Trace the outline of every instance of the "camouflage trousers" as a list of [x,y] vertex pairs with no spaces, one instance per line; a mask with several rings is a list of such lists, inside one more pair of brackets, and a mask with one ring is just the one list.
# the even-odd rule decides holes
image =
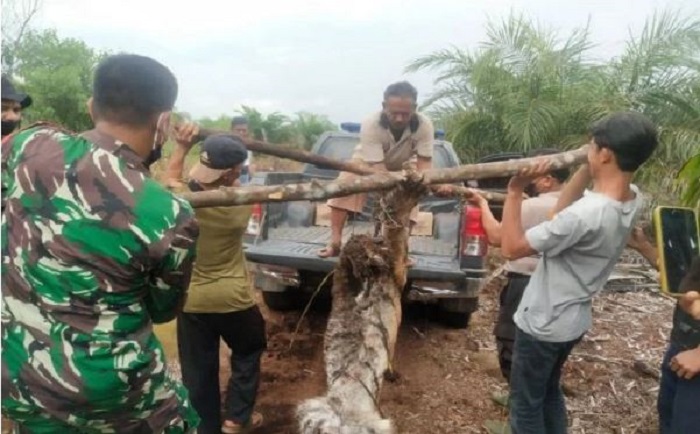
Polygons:
[[[22,434],[45,433],[90,433],[95,432],[74,427],[57,420],[46,419],[41,421],[34,421],[28,424],[14,424],[14,428],[7,433],[11,434]],[[191,434],[196,434],[196,428],[190,429],[183,426],[176,426],[174,425],[168,428],[162,433],[167,434],[178,434],[182,433]],[[145,430],[138,430],[133,432],[135,433],[149,434],[153,431]],[[116,431],[120,432],[124,431]]]
[[[165,427],[161,430],[148,421],[149,417],[159,412],[158,403],[154,403],[155,410],[147,412],[135,413],[132,417],[117,421],[95,420],[76,422],[63,420],[52,416],[37,409],[29,412],[19,411],[10,411],[8,416],[14,424],[13,434],[47,434],[60,433],[101,434],[105,433],[124,434],[147,434],[159,432],[163,434],[196,434],[196,428],[199,423],[199,418],[190,404],[183,386],[177,383],[176,392],[179,395],[184,392],[184,396],[177,396],[181,404],[178,409],[179,415],[171,421],[167,422]],[[3,413],[5,413],[5,403],[3,399]]]
[[[3,414],[8,413],[8,418],[14,422],[14,428],[10,433],[15,434],[52,434],[56,433],[95,434],[111,433],[118,434],[147,434],[159,432],[163,434],[196,434],[196,428],[199,423],[199,418],[187,399],[187,393],[181,384],[173,383],[179,403],[178,408],[179,415],[167,423],[164,428],[157,427],[147,419],[154,419],[154,415],[162,411],[159,407],[159,403],[153,403],[152,410],[147,412],[134,412],[133,416],[117,421],[100,420],[96,418],[88,421],[84,420],[80,421],[63,420],[52,416],[38,409],[27,411],[16,408],[12,411],[6,412],[5,399],[3,399]],[[168,405],[164,401],[162,405]]]
[[[87,430],[74,427],[57,420],[46,419],[39,421],[34,421],[28,424],[19,424],[15,423],[13,429],[7,432],[10,434],[22,434],[45,433],[91,433],[96,431]],[[173,425],[162,432],[165,434],[177,433],[196,434],[196,429],[190,429],[183,426],[177,426]],[[153,431],[147,430],[141,430],[132,432],[136,433],[150,434]],[[120,432],[124,431],[116,431]]]
[[[16,423],[15,433],[47,434],[51,433],[118,434],[194,434],[200,419],[190,402],[186,388],[172,378],[166,368],[162,348],[154,335],[146,340],[139,354],[150,369],[134,372],[115,369],[121,364],[114,361],[111,352],[106,352],[102,366],[88,365],[91,370],[79,370],[86,365],[84,351],[78,346],[71,347],[70,358],[55,350],[67,347],[57,345],[52,348],[34,341],[21,325],[12,321],[3,321],[2,384],[2,416]],[[98,353],[94,349],[90,354],[94,358]]]

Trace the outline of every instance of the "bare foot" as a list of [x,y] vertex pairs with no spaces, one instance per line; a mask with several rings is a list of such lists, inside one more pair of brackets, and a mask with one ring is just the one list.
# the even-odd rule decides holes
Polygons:
[[341,248],[340,244],[332,243],[317,252],[317,255],[322,258],[326,258],[335,257],[339,256]]

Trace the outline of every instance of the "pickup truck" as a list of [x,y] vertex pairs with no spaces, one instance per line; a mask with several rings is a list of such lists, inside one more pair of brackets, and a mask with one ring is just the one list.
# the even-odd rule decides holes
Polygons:
[[[478,208],[465,205],[458,200],[427,196],[419,204],[423,224],[421,230],[415,230],[409,240],[409,253],[416,263],[408,272],[408,280],[404,293],[404,301],[436,304],[439,312],[438,318],[448,326],[459,328],[467,327],[471,314],[478,308],[478,294],[486,276],[486,262],[487,244]],[[323,203],[304,201],[256,204],[246,235],[246,256],[257,287],[261,289],[266,303],[271,309],[282,310],[297,308],[317,289],[324,292],[330,288],[332,279],[324,279],[337,265],[337,258],[319,258],[316,252],[328,243],[330,236],[328,210]],[[359,140],[359,124],[342,124],[344,131],[328,132],[321,136],[312,148],[312,152],[339,160],[349,160]],[[270,185],[309,182],[313,179],[332,180],[338,176],[338,171],[307,164],[300,173],[256,173],[250,182],[254,185]],[[374,196],[370,193],[363,213],[349,215],[344,231],[344,242],[353,234],[374,232],[373,211]],[[451,144],[435,135],[433,164],[437,169],[458,166],[460,161]]]

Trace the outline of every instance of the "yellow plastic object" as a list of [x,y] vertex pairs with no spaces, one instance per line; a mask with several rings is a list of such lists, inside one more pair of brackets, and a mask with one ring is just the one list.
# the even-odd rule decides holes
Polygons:
[[664,217],[671,213],[687,213],[692,215],[692,219],[688,219],[693,222],[696,241],[692,246],[693,250],[691,257],[700,255],[700,242],[698,224],[698,216],[692,208],[659,206],[654,209],[653,216],[653,222],[655,229],[656,244],[658,251],[658,261],[657,265],[660,273],[660,277],[661,289],[665,294],[676,297],[682,296],[677,292],[678,288],[671,288],[672,284],[669,280],[669,273],[673,268],[677,269],[680,265],[673,262],[673,259],[667,257],[665,247],[670,237],[668,224],[664,224]]

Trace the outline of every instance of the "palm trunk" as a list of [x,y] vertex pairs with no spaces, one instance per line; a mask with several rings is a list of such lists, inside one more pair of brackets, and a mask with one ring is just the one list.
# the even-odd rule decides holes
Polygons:
[[392,421],[383,417],[378,401],[385,373],[391,370],[393,355],[401,320],[401,294],[406,282],[406,271],[409,213],[426,190],[419,176],[410,173],[407,179],[382,198],[383,237],[378,240],[366,235],[353,236],[344,247],[335,273],[332,292],[333,306],[326,331],[324,352],[326,365],[327,391],[326,396],[307,400],[298,407],[297,414],[301,434],[361,433],[388,434],[395,432]]
[[[339,263],[336,267],[332,291],[333,305],[326,332],[324,351],[326,367],[327,395],[302,402],[297,409],[300,434],[392,434],[396,432],[393,422],[382,414],[379,399],[385,373],[391,370],[395,346],[401,321],[401,294],[406,283],[410,211],[427,191],[427,184],[453,182],[459,180],[516,174],[524,168],[533,166],[536,160],[528,159],[509,162],[457,167],[453,169],[429,171],[421,174],[409,170],[398,183],[393,173],[389,179],[394,187],[380,199],[382,231],[382,237],[377,239],[362,235],[352,237],[342,250]],[[554,168],[566,167],[584,161],[585,150],[572,152],[548,157]],[[374,175],[364,178],[371,185],[380,183],[370,179]]]

